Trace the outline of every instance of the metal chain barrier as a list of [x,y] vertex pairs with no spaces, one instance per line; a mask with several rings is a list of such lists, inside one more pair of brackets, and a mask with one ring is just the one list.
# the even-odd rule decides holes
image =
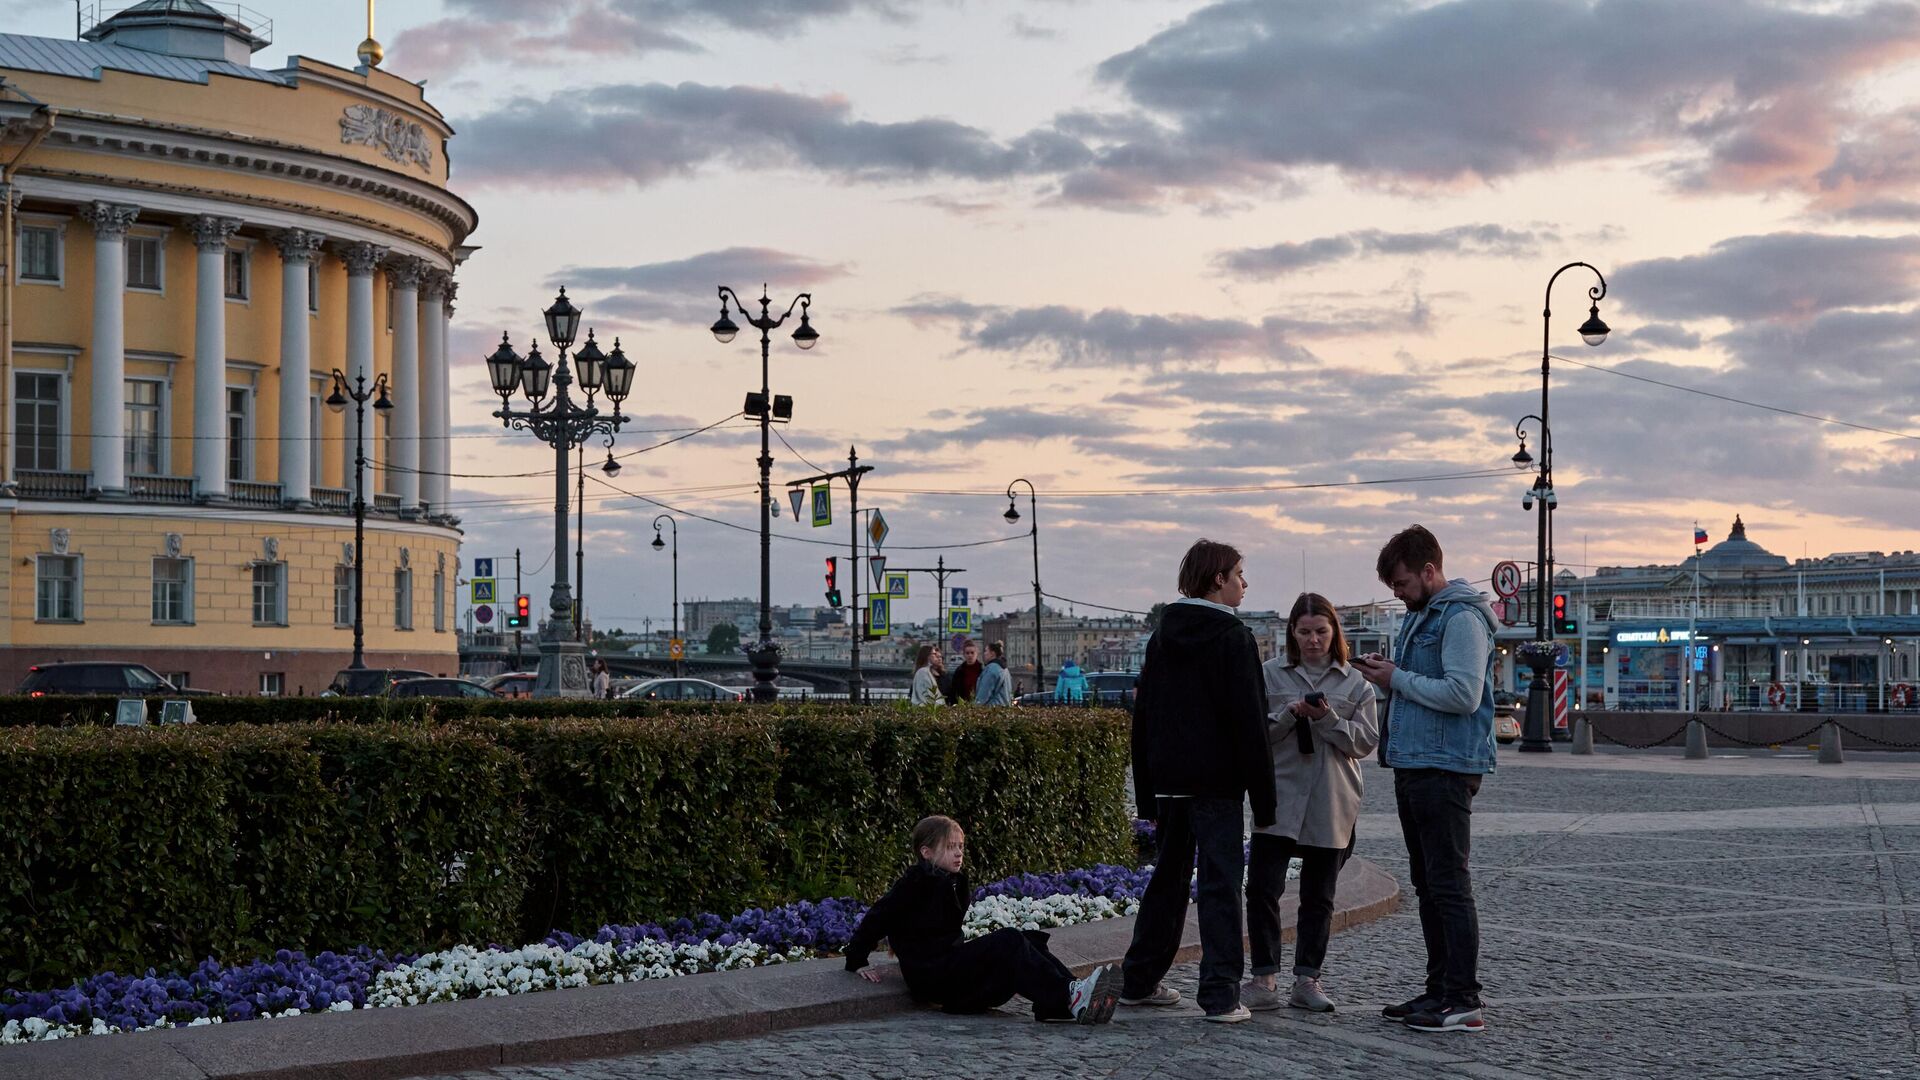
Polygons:
[[1867,742],[1895,749],[1911,750],[1920,749],[1920,741],[1905,741],[1887,740],[1874,737],[1858,732],[1844,724],[1834,721],[1837,727],[1848,735]]
[[1588,720],[1589,730],[1598,738],[1608,743],[1630,749],[1648,749],[1668,744],[1683,736],[1686,730],[1685,724],[1667,736],[1658,740],[1642,743],[1635,743],[1614,738],[1599,729],[1599,727]]
[[1823,720],[1801,733],[1783,739],[1756,741],[1733,736],[1701,719],[1702,726],[1707,730],[1731,742],[1749,747],[1762,748],[1792,744],[1817,733],[1828,722]]

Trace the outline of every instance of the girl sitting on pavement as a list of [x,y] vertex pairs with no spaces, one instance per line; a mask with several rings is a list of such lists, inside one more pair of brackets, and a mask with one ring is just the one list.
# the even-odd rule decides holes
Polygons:
[[965,836],[959,824],[950,817],[935,815],[920,820],[910,836],[917,862],[863,916],[846,949],[846,968],[872,983],[882,982],[881,970],[868,967],[869,954],[886,937],[913,998],[938,1005],[950,1013],[981,1013],[1008,1002],[1016,993],[1032,1002],[1035,1020],[1095,1024],[1109,1022],[1118,999],[1117,979],[1109,966],[1098,967],[1086,978],[1075,980],[1070,970],[1047,950],[1047,933],[1004,928],[970,941],[963,941],[962,924],[972,893],[962,869]]
[[[1360,762],[1374,751],[1378,741],[1375,696],[1369,683],[1348,662],[1348,647],[1333,605],[1319,594],[1302,593],[1293,606],[1286,626],[1285,652],[1263,665],[1269,709],[1268,731],[1278,797],[1275,825],[1254,829],[1246,893],[1253,977],[1241,994],[1250,1010],[1279,1009],[1282,1004],[1317,1012],[1333,1012],[1335,1006],[1318,981],[1329,941],[1336,882],[1351,849],[1363,791]],[[1276,979],[1282,950],[1279,902],[1285,890],[1288,864],[1295,854],[1303,860],[1292,988],[1283,998]]]

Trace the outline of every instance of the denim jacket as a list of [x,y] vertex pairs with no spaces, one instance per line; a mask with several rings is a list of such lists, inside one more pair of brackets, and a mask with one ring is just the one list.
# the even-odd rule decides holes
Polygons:
[[[1492,679],[1494,618],[1484,598],[1464,582],[1455,580],[1432,597],[1424,609],[1407,620],[1396,643],[1394,661],[1400,670],[1394,675],[1380,747],[1382,763],[1393,768],[1434,768],[1469,774],[1491,773],[1495,767]],[[1449,629],[1458,618],[1479,624],[1459,628],[1470,633],[1457,641],[1454,650],[1445,649]],[[1444,708],[1436,704],[1434,699],[1448,696],[1474,703],[1467,707]],[[1448,652],[1455,669],[1471,664],[1473,670],[1450,670]]]

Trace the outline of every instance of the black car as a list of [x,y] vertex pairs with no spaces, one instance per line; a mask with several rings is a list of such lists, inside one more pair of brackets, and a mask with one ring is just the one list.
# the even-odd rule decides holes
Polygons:
[[414,698],[421,697],[492,699],[502,696],[476,682],[461,678],[427,677],[400,680],[393,683],[386,692],[386,696],[397,698]]
[[352,696],[356,697],[377,696],[385,693],[397,682],[402,680],[432,677],[429,672],[407,669],[349,668],[340,670],[321,696]]
[[136,663],[87,661],[43,664],[32,666],[16,692],[36,697],[50,695],[93,695],[142,696],[183,693],[168,681],[144,665]]

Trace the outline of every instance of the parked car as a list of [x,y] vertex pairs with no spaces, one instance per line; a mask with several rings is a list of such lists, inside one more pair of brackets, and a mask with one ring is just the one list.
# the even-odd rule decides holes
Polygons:
[[509,672],[493,676],[485,680],[482,685],[500,696],[508,698],[531,698],[537,678],[537,672]]
[[1522,720],[1525,709],[1525,700],[1521,696],[1508,691],[1494,691],[1495,711],[1495,737],[1500,744],[1511,744],[1522,736]]
[[665,678],[643,681],[620,693],[619,698],[671,701],[745,701],[747,696],[744,691],[693,678]]
[[321,696],[352,696],[356,697],[377,696],[383,694],[395,683],[401,680],[432,677],[430,672],[406,669],[361,668],[347,668],[339,671]]
[[502,696],[477,682],[462,678],[428,677],[404,679],[395,682],[385,691],[385,696],[396,698],[417,698],[421,697],[494,699]]
[[30,696],[73,695],[153,696],[158,695],[207,696],[210,691],[181,689],[142,664],[126,662],[83,661],[50,663],[32,666],[16,692]]

